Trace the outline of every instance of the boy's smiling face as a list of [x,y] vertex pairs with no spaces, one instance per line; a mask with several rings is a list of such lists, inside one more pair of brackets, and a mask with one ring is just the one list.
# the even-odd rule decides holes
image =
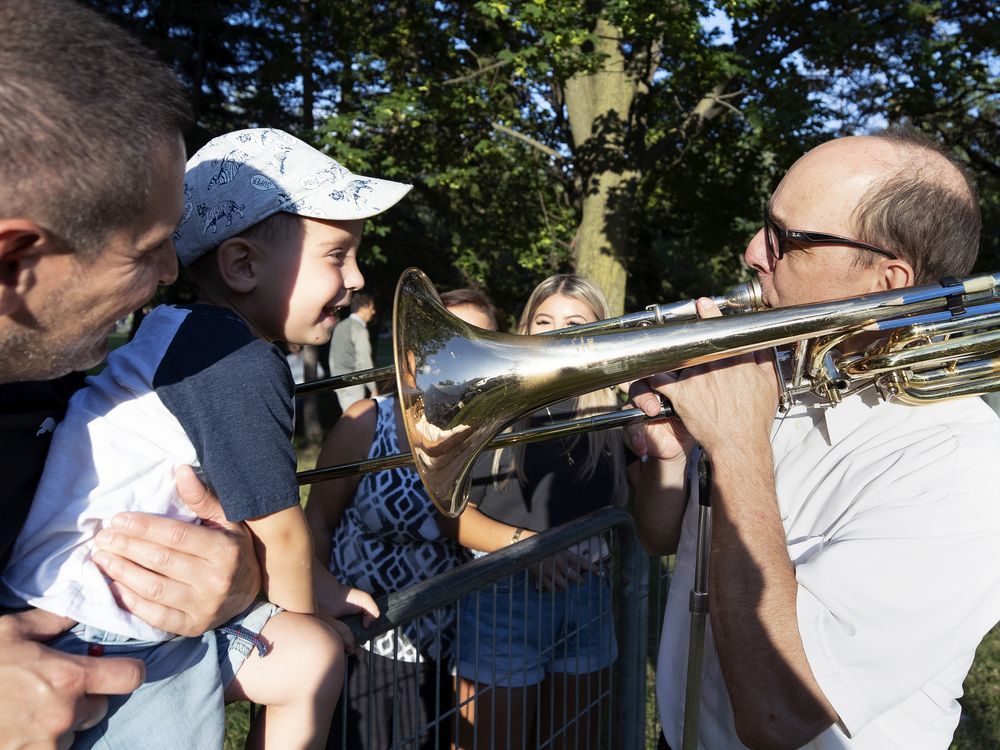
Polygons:
[[361,289],[365,282],[357,264],[357,254],[361,239],[364,220],[334,221],[300,217],[303,231],[292,233],[282,241],[263,249],[258,258],[258,285],[253,295],[251,323],[264,338],[300,344],[322,344],[330,339],[336,320],[336,309],[349,305],[351,292]]

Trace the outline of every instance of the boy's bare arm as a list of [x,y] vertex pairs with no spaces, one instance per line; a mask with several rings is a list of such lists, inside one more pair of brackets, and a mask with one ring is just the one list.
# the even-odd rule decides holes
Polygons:
[[263,571],[263,586],[270,602],[287,610],[302,613],[315,613],[316,607],[312,573],[313,555],[311,538],[302,508],[296,505],[270,515],[246,521],[254,537],[255,549]]

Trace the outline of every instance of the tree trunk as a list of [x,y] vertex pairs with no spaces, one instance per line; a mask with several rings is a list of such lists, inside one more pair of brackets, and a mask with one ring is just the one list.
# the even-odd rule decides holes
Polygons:
[[624,259],[631,209],[638,173],[630,167],[625,149],[625,139],[630,108],[636,95],[637,83],[627,72],[620,48],[621,31],[603,19],[599,19],[596,26],[597,51],[606,56],[601,69],[591,74],[575,76],[566,82],[565,99],[583,191],[582,214],[574,245],[575,271],[593,280],[607,295],[612,315],[623,312],[627,274]]

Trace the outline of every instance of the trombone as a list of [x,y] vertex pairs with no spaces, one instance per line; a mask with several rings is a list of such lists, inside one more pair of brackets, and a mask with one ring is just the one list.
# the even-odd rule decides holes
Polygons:
[[[416,268],[407,270],[396,287],[393,322],[394,369],[401,409],[414,464],[431,499],[443,514],[456,517],[466,506],[472,462],[481,452],[522,440],[516,433],[496,438],[506,427],[527,414],[570,397],[631,380],[767,348],[777,348],[783,410],[810,393],[829,406],[864,388],[874,388],[883,398],[915,403],[1000,391],[1000,273],[787,308],[759,310],[759,294],[751,284],[735,290],[737,314],[705,320],[689,320],[694,302],[652,307],[689,311],[659,318],[653,310],[541,336],[523,336],[485,331],[469,325],[444,310],[430,280]],[[840,349],[856,349],[857,337],[873,340],[863,351],[841,354]],[[542,427],[526,438],[545,439],[559,433]],[[616,421],[599,420],[599,429],[618,425]],[[383,458],[367,471],[390,467]],[[639,418],[638,410],[617,419]],[[634,315],[647,324],[632,323]],[[597,426],[580,424],[580,431]]]
[[[679,302],[649,305],[642,311],[574,326],[573,333],[577,334],[662,324],[698,317],[694,299]],[[337,375],[297,385],[295,389],[296,397],[393,378],[396,372],[393,365]],[[752,311],[763,307],[760,285],[755,279],[735,286],[722,295],[710,297],[724,315],[729,315]],[[551,335],[561,331],[547,331],[537,335]]]
[[[484,451],[498,450],[508,447],[597,430],[610,429],[644,421],[658,421],[673,415],[670,405],[663,403],[658,415],[650,417],[637,408],[561,421],[496,436],[485,446]],[[664,324],[698,317],[694,299],[674,303],[649,305],[642,311],[574,326],[572,330],[574,335]],[[404,452],[391,456],[385,456],[341,465],[298,472],[299,485],[309,484],[364,473],[391,469],[414,464],[412,453]],[[388,366],[337,375],[297,385],[294,393],[299,396],[392,378],[396,367]],[[762,308],[761,287],[755,279],[738,285],[711,299],[725,315],[739,314]],[[565,334],[565,330],[544,332],[539,335]]]

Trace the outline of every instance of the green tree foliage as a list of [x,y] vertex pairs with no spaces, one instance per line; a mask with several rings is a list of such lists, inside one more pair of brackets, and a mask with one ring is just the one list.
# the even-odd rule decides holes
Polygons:
[[580,268],[596,275],[612,299],[628,308],[722,288],[741,277],[740,252],[759,224],[760,206],[777,179],[797,156],[822,139],[898,122],[910,123],[948,144],[979,176],[986,212],[983,268],[1000,262],[997,147],[998,27],[995,8],[983,2],[826,2],[631,0],[479,0],[383,0],[376,2],[263,2],[259,0],[143,2],[92,2],[137,31],[178,69],[191,88],[200,123],[190,147],[225,129],[256,124],[278,125],[323,144],[353,169],[414,183],[410,200],[370,226],[367,245],[370,284],[384,308],[398,272],[408,264],[423,267],[442,287],[481,284],[513,318],[533,284],[550,272]]

